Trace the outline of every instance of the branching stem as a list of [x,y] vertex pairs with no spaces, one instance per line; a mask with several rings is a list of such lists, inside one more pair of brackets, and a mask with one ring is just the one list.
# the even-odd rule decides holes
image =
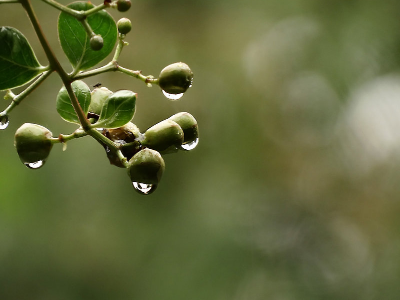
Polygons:
[[118,60],[123,48],[127,44],[124,40],[124,36],[120,34],[119,35],[118,43],[112,60],[112,61],[107,64],[103,66],[89,71],[81,72],[75,75],[73,71],[69,76],[74,80],[78,80],[97,75],[108,72],[113,72],[118,71],[141,80],[147,84],[158,84],[158,80],[151,75],[146,76],[141,73],[141,71],[134,71],[123,67],[118,65]]
[[[19,0],[26,11],[30,19],[41,44],[45,52],[50,64],[50,70],[53,70],[57,72],[61,78],[71,100],[71,103],[74,108],[77,115],[81,124],[82,128],[86,133],[90,135],[99,142],[108,146],[117,152],[118,148],[117,145],[113,142],[104,136],[98,131],[92,128],[90,123],[82,109],[72,89],[71,84],[77,78],[71,78],[65,71],[60,64],[54,53],[51,48],[44,34],[36,16],[31,5],[30,0]],[[57,3],[55,1],[47,0],[42,1],[48,2]]]
[[56,1],[52,0],[41,0],[44,2],[57,9],[61,11],[69,14],[76,18],[77,20],[81,21],[85,19],[92,14],[93,14],[111,5],[112,4],[106,5],[104,3],[94,7],[86,11],[78,11],[70,8],[61,4]]

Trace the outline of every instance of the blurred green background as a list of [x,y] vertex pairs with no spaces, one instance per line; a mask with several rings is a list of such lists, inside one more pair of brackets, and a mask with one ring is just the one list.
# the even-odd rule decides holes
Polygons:
[[[400,184],[400,40],[399,1],[351,0],[311,0],[185,1],[137,0],[126,14],[110,10],[115,19],[129,17],[134,26],[120,60],[120,65],[157,76],[164,66],[179,61],[187,62],[195,73],[194,84],[181,100],[172,102],[165,98],[158,87],[148,88],[140,81],[121,74],[106,74],[85,80],[91,86],[99,82],[112,90],[131,89],[139,94],[134,122],[143,130],[179,111],[189,111],[199,121],[200,143],[195,150],[165,156],[166,172],[156,192],[148,197],[135,192],[124,170],[110,166],[102,147],[89,138],[69,142],[67,152],[56,144],[45,166],[39,170],[29,170],[21,164],[13,145],[14,131],[25,122],[37,123],[49,128],[55,135],[72,132],[76,127],[62,121],[55,110],[55,97],[62,84],[55,73],[11,114],[9,129],[0,132],[0,299],[37,300],[101,299],[189,300],[400,299]],[[8,3],[0,8],[0,25],[14,26],[27,36],[42,64],[46,64],[46,58],[21,5]],[[68,71],[68,63],[59,46],[56,29],[58,11],[37,0],[33,0],[34,7],[51,44]],[[9,104],[3,101],[2,110]]]

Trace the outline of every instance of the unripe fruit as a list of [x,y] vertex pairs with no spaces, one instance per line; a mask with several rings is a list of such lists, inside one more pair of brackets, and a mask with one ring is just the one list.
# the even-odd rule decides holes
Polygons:
[[184,133],[184,139],[183,143],[186,143],[191,142],[197,139],[199,135],[198,126],[196,119],[189,113],[185,112],[180,112],[170,117],[169,119],[175,121],[182,129]]
[[159,152],[151,149],[146,148],[146,149],[141,150],[132,157],[129,161],[127,169],[128,170],[128,174],[132,182],[147,184],[158,184],[161,179],[163,173],[165,169],[165,165],[164,161]]
[[162,89],[166,92],[170,94],[180,94],[185,92],[191,86],[193,79],[193,73],[187,64],[180,62],[169,65],[160,72],[159,79],[159,84]]
[[53,145],[50,139],[52,138],[52,133],[46,128],[37,124],[25,123],[16,131],[14,144],[20,158],[23,163],[34,163],[40,161],[44,161],[48,156],[51,150]]
[[109,96],[113,94],[114,93],[107,88],[105,87],[101,87],[99,88],[95,88],[91,93],[91,100],[89,108],[89,111],[99,115],[102,109],[103,105],[105,101]]
[[95,35],[91,37],[90,42],[90,46],[92,50],[97,51],[101,50],[103,46],[104,42],[103,41],[103,37],[102,39],[101,35]]
[[175,122],[167,119],[156,124],[147,130],[144,134],[144,140],[142,141],[142,145],[149,148],[156,150],[163,153],[168,153],[176,151],[182,144],[184,135],[181,127]]
[[117,22],[117,26],[119,33],[124,34],[126,34],[130,32],[132,28],[132,26],[131,21],[127,18],[122,18]]
[[131,6],[131,1],[129,0],[118,0],[117,3],[117,7],[118,11],[123,12],[125,12],[129,10]]

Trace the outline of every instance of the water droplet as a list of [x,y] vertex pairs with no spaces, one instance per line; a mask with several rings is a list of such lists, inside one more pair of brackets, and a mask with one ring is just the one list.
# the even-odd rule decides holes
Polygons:
[[170,94],[166,92],[163,90],[162,89],[163,94],[169,99],[174,101],[180,99],[183,95],[185,93],[175,94]]
[[44,161],[42,160],[38,160],[40,161],[29,163],[24,163],[28,168],[33,169],[37,169],[43,166],[44,165]]
[[9,119],[7,115],[3,115],[5,116],[1,116],[0,119],[0,130],[3,130],[7,128],[9,124]]
[[196,139],[188,143],[180,145],[182,146],[180,147],[184,150],[188,151],[193,150],[197,146],[199,142],[199,138],[196,138]]
[[146,195],[151,194],[157,187],[157,185],[155,184],[148,184],[136,182],[133,182],[133,186],[137,192],[138,191],[141,194]]
[[189,88],[191,88],[193,84],[193,78],[192,78],[190,83]]

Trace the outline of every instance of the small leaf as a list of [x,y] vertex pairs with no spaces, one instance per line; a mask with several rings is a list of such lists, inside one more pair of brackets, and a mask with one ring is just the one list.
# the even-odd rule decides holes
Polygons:
[[[72,104],[68,93],[64,85],[57,95],[56,106],[57,111],[64,120],[68,122],[80,124],[79,119]],[[74,93],[77,98],[80,105],[85,114],[89,113],[88,112],[91,99],[90,88],[82,81],[77,80],[72,83],[72,88]]]
[[[101,50],[97,51],[92,50],[90,46],[90,38],[81,23],[74,17],[64,12],[61,13],[58,20],[58,33],[62,49],[75,69],[82,70],[89,69],[107,57],[112,51],[117,39],[117,30],[115,22],[111,16],[104,10],[103,10],[89,16],[87,20],[92,29],[96,35],[101,35],[104,41],[104,45]],[[79,11],[85,11],[94,7],[90,2],[74,2],[67,6],[70,8]]]
[[136,93],[128,90],[121,90],[114,93],[108,97],[104,103],[98,122],[93,127],[114,128],[120,127],[126,124],[133,118],[135,111],[136,97]]
[[46,68],[40,65],[31,47],[24,35],[16,29],[11,27],[0,27],[0,90],[8,89],[20,86],[25,84],[44,71]]

